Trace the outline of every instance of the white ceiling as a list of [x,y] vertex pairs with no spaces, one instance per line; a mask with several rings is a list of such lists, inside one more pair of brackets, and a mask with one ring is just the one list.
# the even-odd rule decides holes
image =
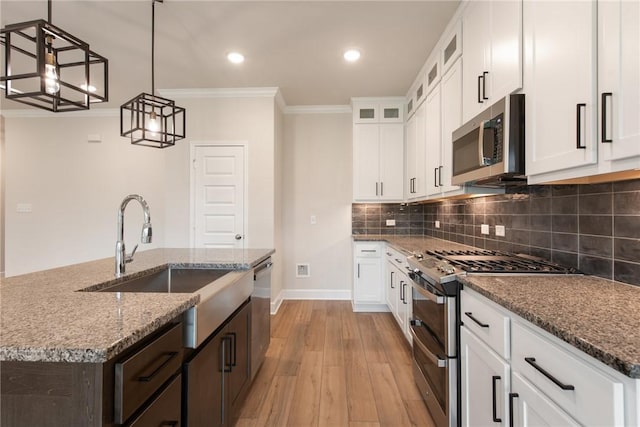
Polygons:
[[[156,87],[165,89],[200,88],[280,87],[288,105],[345,105],[352,96],[391,96],[404,95],[459,4],[458,0],[430,1],[211,1],[166,0],[163,4],[156,3]],[[140,93],[150,91],[151,0],[81,1],[54,0],[52,23],[89,43],[92,50],[108,58],[110,77],[110,102],[101,106],[114,108]],[[1,0],[0,20],[3,25],[46,17],[47,1]],[[361,49],[362,57],[357,63],[346,63],[341,56],[350,47]],[[233,65],[226,60],[226,53],[235,50],[242,52],[247,59],[242,65]],[[2,96],[2,108],[24,108],[23,104],[8,101]]]

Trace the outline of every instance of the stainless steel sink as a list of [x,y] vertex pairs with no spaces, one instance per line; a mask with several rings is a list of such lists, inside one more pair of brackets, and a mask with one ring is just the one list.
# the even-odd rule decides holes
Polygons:
[[190,348],[196,348],[202,343],[239,307],[250,297],[253,291],[253,270],[208,269],[176,268],[172,267],[130,280],[100,289],[90,290],[94,292],[168,293],[197,293],[200,299],[196,305],[188,309],[183,315],[184,332],[183,336],[184,346]]
[[191,293],[195,292],[232,271],[228,269],[195,269],[170,268],[98,290],[100,292],[124,292],[177,293]]

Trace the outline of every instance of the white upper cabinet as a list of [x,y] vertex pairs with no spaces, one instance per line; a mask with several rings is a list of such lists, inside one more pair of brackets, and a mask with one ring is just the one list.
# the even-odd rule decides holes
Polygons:
[[403,123],[404,119],[404,107],[401,102],[395,101],[391,101],[387,102],[383,101],[377,101],[363,102],[359,101],[353,103],[353,123]]
[[458,18],[451,29],[443,35],[441,41],[443,45],[441,51],[441,67],[442,69],[441,74],[445,74],[449,69],[462,54],[462,23]]
[[597,99],[596,82],[596,3],[592,1],[525,1],[523,10],[524,58],[524,75],[526,147],[526,171],[528,176],[595,163],[597,159],[596,126]]
[[426,117],[426,145],[428,148],[426,156],[427,184],[427,194],[432,195],[437,192],[439,193],[439,188],[442,181],[441,148],[442,135],[441,134],[441,89],[439,84],[429,95],[425,103]]
[[600,97],[599,114],[599,140],[603,160],[617,160],[640,156],[640,2],[634,1],[609,0],[598,2],[598,89]]
[[425,103],[422,103],[408,122],[407,129],[407,154],[406,158],[407,176],[407,200],[416,200],[425,197],[426,193],[425,170],[426,148],[426,112]]
[[462,22],[462,31],[464,51],[463,74],[463,121],[466,122],[499,99],[521,88],[522,84],[522,1],[506,1],[502,2],[482,1],[471,1],[463,13]]

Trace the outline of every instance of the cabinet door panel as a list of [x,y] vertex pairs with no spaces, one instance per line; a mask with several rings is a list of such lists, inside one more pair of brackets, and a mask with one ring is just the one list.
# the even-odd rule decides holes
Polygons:
[[599,129],[598,135],[605,160],[617,160],[640,155],[640,83],[640,1],[605,1],[598,3],[599,62],[599,93],[611,93],[600,100]]
[[441,147],[442,169],[442,184],[441,191],[446,192],[458,190],[459,186],[451,184],[452,174],[452,133],[462,125],[462,62],[465,58],[460,58],[456,62],[443,77],[441,84],[442,108],[441,112],[442,116],[442,143]]
[[[462,426],[508,426],[508,396],[510,389],[510,366],[505,362],[487,346],[471,333],[466,327],[461,327],[462,367],[461,379],[462,389]],[[494,416],[501,421],[494,421]],[[494,398],[495,400],[495,414],[494,411]]]
[[522,87],[522,1],[507,1],[505,2],[491,2],[491,25],[489,29],[491,36],[490,69],[486,84],[486,95],[489,99],[489,105]]
[[354,169],[353,173],[354,179],[354,200],[374,200],[378,198],[379,190],[379,130],[378,125],[364,124],[354,125],[354,156],[353,161]]
[[188,362],[183,365],[184,385],[188,398],[183,410],[187,426],[218,426],[223,425],[224,390],[226,383],[223,379],[223,367],[226,355],[224,344],[226,339],[222,332],[215,336]]
[[427,111],[426,100],[417,110],[414,116],[415,122],[415,150],[413,154],[414,158],[407,158],[408,162],[412,162],[415,170],[413,188],[414,192],[410,196],[410,198],[418,199],[423,198],[426,194],[425,176],[426,174],[425,166],[427,137]]
[[403,193],[404,169],[404,124],[381,124],[379,127],[379,137],[380,149],[379,153],[380,165],[380,200],[402,200],[404,195]]
[[245,305],[243,309],[235,315],[228,326],[228,334],[232,336],[232,341],[230,344],[233,348],[231,361],[232,369],[228,376],[229,380],[229,401],[232,406],[232,417],[239,415],[234,412],[240,409],[239,406],[242,402],[245,390],[248,386],[248,382],[250,377],[250,359],[249,343],[250,337],[249,330],[251,322],[251,303]]
[[406,130],[406,174],[407,196],[409,200],[414,198],[415,191],[413,183],[417,176],[416,163],[417,141],[417,119],[416,114],[413,114],[407,123]]
[[357,303],[383,303],[384,300],[381,283],[380,284],[382,269],[380,259],[368,258],[356,258],[354,292],[354,301]]
[[482,99],[482,94],[478,95],[478,77],[488,70],[487,50],[490,43],[489,37],[490,17],[490,2],[482,1],[473,1],[468,4],[462,19],[463,25],[462,31],[463,43],[463,86],[464,90],[463,97],[463,122],[468,121],[489,105],[486,100]]
[[596,2],[525,1],[523,7],[524,61],[524,89],[526,96],[526,168],[528,176],[595,163],[597,159],[597,148],[595,143],[596,103],[596,54],[595,50],[596,22]]
[[441,89],[439,84],[429,95],[425,102],[426,116],[426,170],[427,194],[431,195],[440,193],[440,184],[442,172],[441,167],[441,105]]
[[525,379],[514,373],[512,376],[512,391],[518,395],[513,399],[514,405],[514,422],[512,425],[520,427],[555,427],[559,426],[572,427],[578,427],[580,425],[550,400],[528,383]]

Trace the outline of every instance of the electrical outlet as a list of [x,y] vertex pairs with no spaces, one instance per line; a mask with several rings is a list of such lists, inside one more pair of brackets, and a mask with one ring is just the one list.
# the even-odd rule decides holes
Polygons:
[[441,227],[440,222],[441,221],[436,220],[435,223],[435,228],[439,229]]
[[310,218],[310,224],[313,225],[317,224],[317,217],[315,215],[311,215]]
[[387,219],[386,222],[386,226],[395,226],[396,224],[396,223],[395,219]]
[[505,226],[501,225],[496,225],[495,228],[495,235],[499,237],[504,237],[505,235]]
[[21,213],[31,213],[32,211],[32,204],[26,203],[18,203],[16,207],[16,212]]
[[481,227],[481,234],[485,235],[489,235],[490,233],[489,229],[489,225],[487,224],[482,224]]

